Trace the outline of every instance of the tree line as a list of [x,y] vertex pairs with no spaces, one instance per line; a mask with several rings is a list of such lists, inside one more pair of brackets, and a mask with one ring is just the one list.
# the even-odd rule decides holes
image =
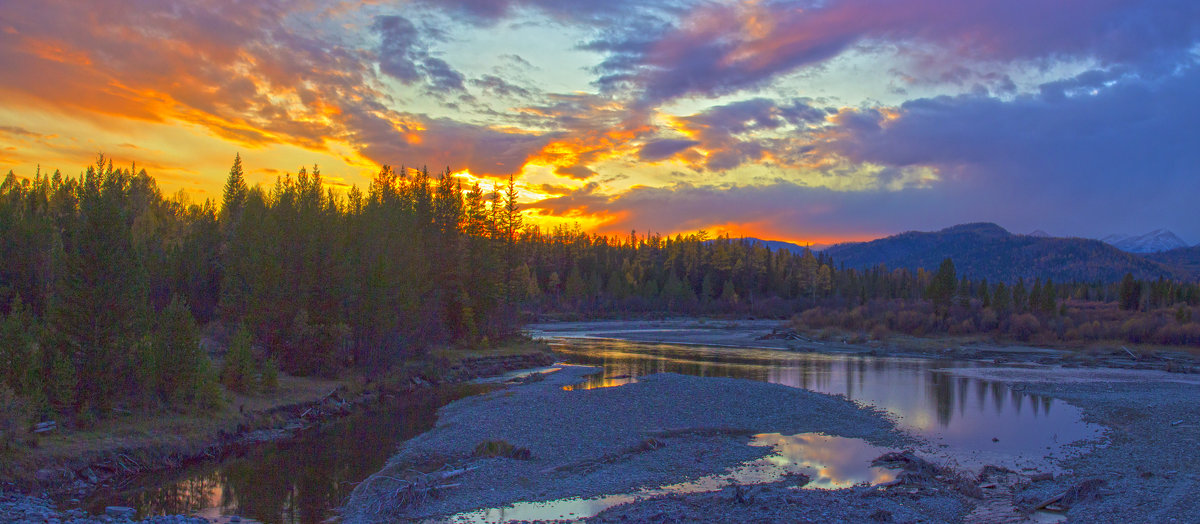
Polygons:
[[[844,269],[824,254],[770,249],[758,242],[699,233],[675,235],[600,235],[565,226],[546,230],[523,223],[514,180],[493,188],[465,187],[451,173],[383,166],[366,187],[338,191],[326,184],[317,166],[279,177],[272,186],[248,185],[239,156],[231,166],[220,201],[192,202],[185,194],[165,195],[144,169],[118,168],[102,156],[77,177],[39,172],[27,180],[8,172],[0,192],[0,385],[44,410],[103,414],[118,404],[210,406],[220,401],[218,382],[235,391],[270,387],[278,370],[292,374],[333,376],[346,369],[377,370],[420,357],[432,346],[482,347],[516,332],[523,318],[671,314],[750,315],[783,319],[814,307],[850,309],[882,301],[926,303],[941,317],[972,306],[1004,318],[1026,314],[1060,317],[1064,299],[1116,303],[1129,310],[1150,310],[1172,305],[1195,306],[1200,296],[1195,283],[1135,281],[1078,283],[974,281],[956,276],[950,261],[936,272],[878,267],[866,270]],[[208,357],[225,351],[219,370]]]

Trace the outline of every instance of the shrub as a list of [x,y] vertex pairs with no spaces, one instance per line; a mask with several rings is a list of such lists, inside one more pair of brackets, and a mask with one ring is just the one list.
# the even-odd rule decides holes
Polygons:
[[980,315],[979,327],[981,331],[992,331],[998,328],[999,324],[999,318],[997,312],[990,308],[984,308]]
[[1028,313],[1024,313],[1013,317],[1010,321],[1009,332],[1015,338],[1023,342],[1027,341],[1041,329],[1041,324],[1034,315]]
[[279,371],[277,362],[272,358],[268,358],[263,364],[261,370],[261,376],[260,385],[263,391],[270,391],[278,388],[278,375]]
[[1129,319],[1121,324],[1121,331],[1125,339],[1133,343],[1139,343],[1149,341],[1158,328],[1157,323],[1154,319],[1146,316],[1138,316]]
[[954,324],[949,328],[949,333],[953,335],[963,335],[975,333],[976,329],[974,322],[970,319],[965,319],[960,323]]
[[474,448],[473,456],[488,458],[499,457],[511,458],[521,460],[528,460],[532,458],[531,451],[527,448],[517,447],[503,440],[492,440],[481,442]]

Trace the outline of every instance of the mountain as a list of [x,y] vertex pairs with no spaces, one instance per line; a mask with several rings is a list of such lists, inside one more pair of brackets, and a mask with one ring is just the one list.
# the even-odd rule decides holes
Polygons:
[[1028,236],[1043,238],[1047,238],[1052,237],[1048,233],[1040,229],[1038,229],[1028,234]]
[[1161,264],[1178,272],[1183,272],[1188,273],[1194,276],[1200,276],[1200,245],[1195,246],[1178,248],[1166,251],[1146,254],[1146,258]]
[[[782,250],[790,252],[794,254],[803,254],[806,247],[801,245],[785,241],[771,240],[765,240],[752,237],[744,237],[740,240],[748,241],[756,245],[762,245],[772,250],[773,252]],[[807,248],[816,251],[824,246],[811,245]]]
[[1185,247],[1189,245],[1172,232],[1164,229],[1158,229],[1142,235],[1133,236],[1121,234],[1115,234],[1104,237],[1100,240],[1112,245],[1123,251],[1134,253],[1157,253]]
[[892,268],[899,268],[935,270],[944,258],[952,258],[959,275],[974,279],[985,278],[992,282],[1001,281],[1012,282],[1021,277],[1030,282],[1035,278],[1050,278],[1056,281],[1118,281],[1127,271],[1140,278],[1189,278],[1190,272],[1123,251],[1098,240],[1075,238],[1052,238],[1027,235],[1015,235],[993,223],[974,223],[955,226],[934,232],[909,232],[868,242],[839,244],[824,250],[837,264],[855,268],[869,268],[882,264]]

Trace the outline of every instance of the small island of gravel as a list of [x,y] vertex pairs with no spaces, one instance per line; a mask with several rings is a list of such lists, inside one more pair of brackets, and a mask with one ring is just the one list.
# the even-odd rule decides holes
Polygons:
[[[639,382],[619,387],[569,391],[562,386],[576,383],[596,368],[568,365],[543,379],[455,402],[440,410],[438,427],[406,443],[384,469],[361,484],[350,497],[342,515],[349,523],[435,518],[471,510],[502,507],[511,503],[631,492],[639,488],[661,486],[719,473],[735,465],[767,455],[771,449],[746,445],[753,434],[773,432],[787,435],[811,432],[866,440],[874,445],[896,449],[909,443],[881,413],[841,398],[773,384],[737,379],[705,378],[666,373],[641,378]],[[455,472],[451,487],[439,490],[436,497],[406,497],[403,488],[412,481],[413,470],[441,464]],[[505,442],[517,450],[528,450],[528,456],[480,458],[477,447],[486,442]],[[935,521],[954,516],[961,506],[951,499],[940,505]]]

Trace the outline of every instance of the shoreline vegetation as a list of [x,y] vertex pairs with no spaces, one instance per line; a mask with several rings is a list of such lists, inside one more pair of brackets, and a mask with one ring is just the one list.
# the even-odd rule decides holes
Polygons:
[[1050,346],[1069,349],[1055,358],[1084,365],[1147,366],[1188,373],[1197,371],[1193,356],[1200,345],[1200,284],[1165,279],[1073,282],[990,282],[960,276],[949,258],[934,271],[887,268],[847,269],[825,253],[773,251],[760,242],[698,233],[599,235],[566,226],[547,231],[524,223],[515,183],[465,187],[450,173],[383,166],[367,187],[334,191],[316,166],[278,177],[273,186],[249,186],[236,156],[219,201],[193,202],[184,192],[165,196],[144,168],[117,168],[102,156],[77,177],[38,172],[32,179],[9,173],[0,184],[0,386],[0,478],[31,492],[39,486],[94,485],[101,476],[91,464],[55,469],[50,458],[103,456],[114,476],[143,469],[142,462],[182,461],[169,451],[143,461],[120,450],[174,445],[149,433],[184,434],[183,454],[201,452],[216,433],[243,434],[293,425],[292,411],[353,401],[370,384],[394,384],[401,389],[434,380],[459,380],[454,367],[477,357],[489,367],[527,351],[508,347],[525,321],[624,317],[700,317],[776,319],[785,323],[760,335],[777,338],[784,349],[861,348],[887,355],[891,348],[931,355],[945,351],[990,354],[980,346]]
[[467,352],[437,350],[431,360],[438,364],[403,369],[378,380],[352,374],[337,378],[280,376],[279,386],[267,394],[229,394],[225,405],[218,411],[170,413],[118,412],[87,430],[49,432],[39,437],[36,446],[19,455],[9,455],[0,471],[0,484],[27,493],[44,494],[63,501],[86,499],[97,491],[153,473],[178,469],[202,462],[217,462],[239,455],[256,445],[287,439],[308,428],[341,418],[373,405],[396,401],[438,387],[464,386],[471,380],[554,363],[554,358],[543,344],[518,339],[489,348]]

